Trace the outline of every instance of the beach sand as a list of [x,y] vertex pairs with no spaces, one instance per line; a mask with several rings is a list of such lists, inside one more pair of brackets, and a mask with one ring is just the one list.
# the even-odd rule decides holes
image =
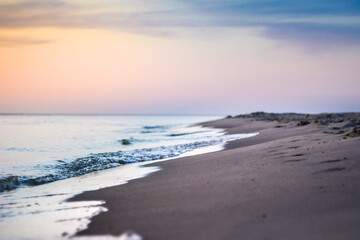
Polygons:
[[74,197],[72,200],[106,200],[105,206],[110,211],[99,214],[92,219],[88,229],[79,232],[77,236],[98,235],[119,235],[130,229],[148,240],[177,239],[355,239],[360,238],[360,139],[357,128],[350,128],[359,124],[358,116],[348,120],[337,116],[308,117],[304,115],[297,117],[282,116],[274,119],[272,115],[255,114],[241,116],[205,123],[201,125],[224,128],[229,133],[243,133],[260,132],[257,136],[228,143],[223,151],[149,164],[163,168],[147,177],[131,181],[127,184],[84,193]]

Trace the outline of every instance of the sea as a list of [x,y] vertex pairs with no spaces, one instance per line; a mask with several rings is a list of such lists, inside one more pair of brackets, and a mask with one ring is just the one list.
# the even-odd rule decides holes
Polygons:
[[226,135],[223,129],[202,127],[196,123],[218,119],[222,117],[217,115],[208,116],[186,115],[10,115],[2,114],[0,118],[0,239],[75,239],[74,234],[79,231],[85,229],[90,222],[92,217],[107,210],[103,201],[91,201],[71,202],[66,200],[83,192],[123,184],[133,179],[144,177],[162,169],[146,164],[160,161],[167,161],[176,158],[223,150],[225,142],[248,137],[254,136],[258,133],[250,133]]

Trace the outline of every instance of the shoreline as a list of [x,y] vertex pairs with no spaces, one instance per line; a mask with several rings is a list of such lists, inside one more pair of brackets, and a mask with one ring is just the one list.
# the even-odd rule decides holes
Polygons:
[[360,231],[357,227],[360,220],[360,166],[359,162],[360,151],[358,147],[360,142],[358,137],[345,137],[348,133],[336,134],[338,125],[345,125],[347,121],[323,124],[313,123],[301,124],[297,119],[289,121],[284,119],[272,120],[251,116],[224,119],[200,124],[202,125],[223,128],[229,133],[238,133],[261,132],[257,136],[233,141],[228,143],[223,151],[175,159],[159,163],[150,163],[146,166],[160,166],[162,170],[123,185],[82,193],[70,201],[97,200],[105,200],[105,207],[110,210],[91,219],[88,229],[78,232],[76,236],[120,235],[126,231],[133,231],[147,239],[262,239],[266,238],[287,239],[337,239],[341,238],[355,239],[360,235]]

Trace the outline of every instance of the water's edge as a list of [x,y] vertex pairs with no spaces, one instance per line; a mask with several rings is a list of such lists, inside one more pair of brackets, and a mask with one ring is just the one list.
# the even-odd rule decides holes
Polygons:
[[[248,135],[248,136],[240,138],[229,140],[217,145],[209,146],[198,149],[193,150],[190,152],[185,153],[179,156],[165,159],[156,160],[148,162],[136,163],[130,164],[127,166],[133,166],[137,169],[138,173],[143,172],[141,173],[147,172],[144,174],[140,174],[137,176],[132,178],[121,184],[115,185],[110,187],[120,186],[127,183],[133,180],[147,177],[156,172],[162,170],[162,168],[158,166],[154,166],[154,164],[166,161],[187,157],[222,151],[226,150],[225,146],[229,141],[233,141],[238,140],[243,138],[252,137],[257,135],[260,133],[250,133],[248,134],[239,134],[242,135]],[[102,207],[102,210],[91,216],[88,220],[88,224],[83,228],[77,231],[72,235],[71,234],[71,239],[118,239],[126,235],[126,233],[118,237],[114,237],[105,235],[97,236],[77,236],[76,234],[82,230],[85,230],[90,223],[92,218],[104,212],[109,211],[104,207]],[[87,191],[77,194],[66,200],[66,201],[71,202],[77,202],[76,197],[82,194]],[[102,206],[107,203],[103,200],[101,203]],[[91,191],[96,191],[101,189],[108,188],[106,187]],[[232,136],[227,134],[225,135]],[[146,166],[151,165],[153,166]]]
[[[4,239],[70,239],[77,238],[76,233],[87,228],[93,217],[108,210],[104,207],[105,201],[72,201],[74,197],[86,192],[125,184],[132,180],[142,178],[161,170],[159,166],[147,166],[159,162],[191,156],[224,150],[227,142],[256,135],[259,133],[226,135],[223,129],[216,128],[217,131],[222,131],[224,135],[218,135],[215,139],[211,138],[196,142],[156,148],[133,150],[125,152],[112,152],[97,154],[82,158],[84,165],[71,165],[72,161],[66,165],[73,172],[72,166],[80,170],[78,175],[68,177],[37,186],[23,187],[0,193],[2,201],[0,205],[0,231]],[[88,161],[94,161],[100,168],[93,171],[87,171]],[[136,162],[130,160],[137,158],[143,160]],[[107,167],[100,169],[109,163],[111,168]],[[46,227],[42,226],[46,218]],[[104,236],[107,240],[109,237]]]

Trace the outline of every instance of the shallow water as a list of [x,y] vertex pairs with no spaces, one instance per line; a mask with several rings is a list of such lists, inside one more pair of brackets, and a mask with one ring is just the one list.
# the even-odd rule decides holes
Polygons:
[[[77,194],[87,191],[117,185],[123,184],[133,179],[139,178],[160,170],[158,167],[146,167],[147,162],[161,161],[186,156],[221,150],[227,141],[257,135],[251,134],[225,135],[221,130],[189,125],[198,122],[212,119],[215,117],[192,116],[49,116],[0,116],[2,140],[0,144],[1,152],[0,164],[2,177],[18,176],[19,184],[14,186],[14,190],[0,192],[0,239],[66,239],[87,226],[91,217],[105,211],[102,201],[76,202],[67,202],[66,200]],[[36,186],[25,182],[30,179],[48,179],[49,183]],[[129,139],[133,144],[124,146],[118,139]]]
[[[118,166],[124,163],[146,160],[152,160],[151,152],[161,154],[160,158],[171,157],[166,154],[177,154],[172,151],[164,148],[164,146],[179,145],[202,140],[205,138],[220,135],[219,130],[207,129],[195,126],[188,128],[189,124],[216,118],[215,116],[151,116],[117,115],[104,116],[96,115],[0,115],[0,191],[24,186],[35,185],[81,175],[94,171]],[[130,144],[123,146],[122,139],[130,140]],[[158,148],[163,147],[164,151]],[[141,158],[147,155],[146,159]],[[139,149],[148,149],[143,151]]]

